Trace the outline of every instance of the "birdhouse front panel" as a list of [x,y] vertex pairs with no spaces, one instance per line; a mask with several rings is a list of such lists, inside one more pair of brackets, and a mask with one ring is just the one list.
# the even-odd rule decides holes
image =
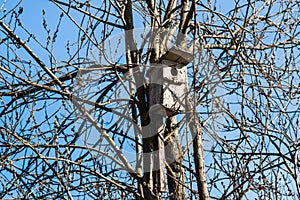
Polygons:
[[185,110],[187,90],[187,69],[186,67],[176,68],[165,66],[163,69],[163,79],[162,83],[163,87],[163,92],[162,105],[167,109],[170,111],[177,113],[184,112]]

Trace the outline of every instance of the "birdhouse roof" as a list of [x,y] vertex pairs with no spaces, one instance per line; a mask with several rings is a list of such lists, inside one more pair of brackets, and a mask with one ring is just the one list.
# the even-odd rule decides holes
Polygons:
[[176,63],[180,64],[184,66],[191,62],[193,58],[193,53],[188,50],[184,48],[176,46],[174,46],[165,53],[161,58],[159,63],[163,61],[164,60],[168,60],[173,62]]

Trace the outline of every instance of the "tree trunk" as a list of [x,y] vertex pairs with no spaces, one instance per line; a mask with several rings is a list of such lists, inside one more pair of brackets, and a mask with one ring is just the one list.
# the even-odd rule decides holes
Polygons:
[[[188,113],[186,118],[190,120],[189,125],[189,127],[193,137],[193,145],[194,157],[195,169],[197,185],[198,189],[199,197],[200,200],[208,200],[209,198],[208,186],[207,185],[205,168],[204,159],[203,145],[202,134],[202,128],[199,121],[198,117],[195,112],[191,113]],[[194,110],[189,100],[186,107],[190,108],[187,110]]]
[[167,163],[171,163],[167,166],[167,172],[168,176],[167,176],[169,192],[171,194],[170,199],[173,200],[181,200],[187,198],[185,197],[184,182],[184,170],[182,166],[182,153],[181,148],[178,137],[178,130],[179,129],[175,128],[177,121],[176,116],[172,116],[167,119],[166,126],[165,138],[167,138],[166,144],[164,145],[168,147],[166,150],[166,159]]

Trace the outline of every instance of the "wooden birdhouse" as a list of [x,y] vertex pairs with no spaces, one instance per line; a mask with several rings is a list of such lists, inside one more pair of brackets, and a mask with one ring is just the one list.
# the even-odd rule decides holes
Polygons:
[[150,105],[159,104],[165,108],[167,115],[171,115],[183,112],[186,110],[186,99],[188,91],[187,82],[187,69],[186,65],[193,59],[193,55],[188,51],[184,49],[177,47],[173,47],[161,57],[158,63],[151,65],[150,74],[150,80],[151,84],[150,93]]

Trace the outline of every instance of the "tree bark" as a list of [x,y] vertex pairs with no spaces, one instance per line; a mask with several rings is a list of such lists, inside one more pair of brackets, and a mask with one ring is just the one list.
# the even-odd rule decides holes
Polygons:
[[167,176],[169,192],[171,194],[170,199],[173,200],[181,200],[187,198],[185,197],[184,182],[184,170],[182,166],[183,162],[182,158],[182,154],[181,147],[179,141],[178,134],[178,130],[176,126],[177,122],[176,116],[172,116],[167,119],[166,126],[165,138],[167,138],[166,144],[164,145],[168,147],[165,152],[166,156],[165,155],[167,163],[171,163],[167,166],[167,172],[168,176]]
[[204,160],[203,141],[202,138],[202,128],[199,120],[192,106],[191,105],[190,100],[187,104],[189,109],[187,110],[193,111],[192,113],[188,113],[187,115],[187,119],[190,120],[189,123],[189,127],[193,137],[193,147],[194,155],[195,171],[198,190],[200,200],[207,200],[209,199],[209,195],[206,177],[205,167]]

